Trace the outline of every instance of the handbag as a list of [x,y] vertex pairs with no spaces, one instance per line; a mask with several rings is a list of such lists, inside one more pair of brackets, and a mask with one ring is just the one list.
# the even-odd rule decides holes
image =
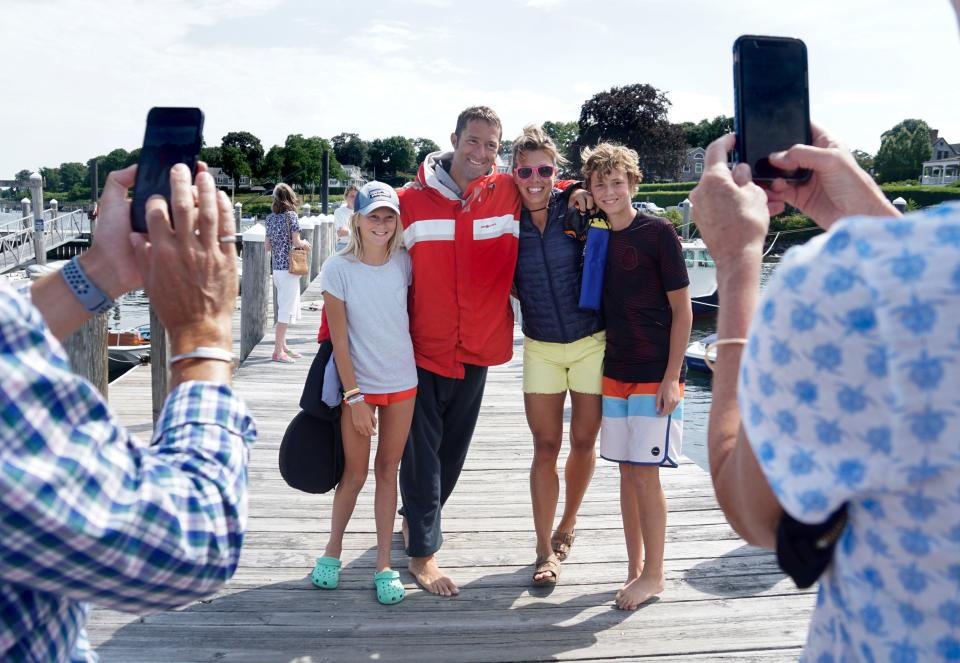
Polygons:
[[287,484],[294,489],[313,494],[325,493],[336,487],[342,476],[345,462],[340,424],[341,406],[330,407],[321,400],[324,376],[328,363],[332,358],[333,344],[329,340],[321,343],[311,365],[300,401],[301,410],[288,425],[280,445],[279,458],[279,467],[281,475]]
[[292,242],[292,225],[288,218],[287,222],[288,226],[288,233],[290,245],[290,249],[288,255],[288,270],[290,274],[301,276],[307,274],[309,270],[306,249],[298,247],[293,247]]

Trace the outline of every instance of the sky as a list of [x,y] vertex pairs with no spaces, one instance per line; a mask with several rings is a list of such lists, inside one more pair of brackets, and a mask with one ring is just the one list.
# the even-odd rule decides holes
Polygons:
[[669,120],[682,122],[733,114],[731,46],[739,34],[785,35],[803,39],[808,44],[812,118],[850,146],[875,154],[882,132],[906,118],[922,118],[950,142],[960,143],[960,37],[949,0],[748,0],[485,0],[373,0],[346,2],[299,0],[34,0],[5,3],[0,18],[0,51],[5,67],[4,99],[0,104],[0,179],[11,178],[17,170],[85,160],[118,147],[138,148],[150,106],[200,106],[204,111],[206,144],[217,145],[226,132],[248,130],[260,138],[266,149],[293,133],[329,137],[351,131],[368,140],[395,135],[430,138],[446,148],[459,111],[470,105],[488,105],[499,113],[508,139],[532,122],[577,120],[584,100],[613,87],[644,82],[666,92],[672,103]]

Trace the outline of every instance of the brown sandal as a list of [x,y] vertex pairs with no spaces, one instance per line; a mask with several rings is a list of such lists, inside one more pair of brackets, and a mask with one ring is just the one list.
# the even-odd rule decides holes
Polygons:
[[[538,586],[554,585],[558,582],[560,570],[560,564],[555,554],[551,554],[544,557],[537,557],[535,564],[535,569],[532,580],[533,585]],[[553,574],[536,580],[536,574],[548,573]]]
[[563,533],[565,532],[555,531],[551,539],[551,546],[558,560],[562,562],[566,560],[576,537],[575,532]]

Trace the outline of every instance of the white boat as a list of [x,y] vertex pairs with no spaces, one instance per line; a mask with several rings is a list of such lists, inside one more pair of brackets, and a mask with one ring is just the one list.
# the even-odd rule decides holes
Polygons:
[[[715,333],[693,342],[687,347],[685,354],[686,363],[688,370],[711,374],[713,372],[705,360],[707,345],[715,341],[717,337]],[[710,361],[715,363],[716,357],[716,349],[713,349],[710,354]]]
[[701,239],[682,239],[681,244],[683,251],[690,283],[689,287],[694,315],[715,315],[718,308],[716,269],[715,263],[710,255],[706,245]]

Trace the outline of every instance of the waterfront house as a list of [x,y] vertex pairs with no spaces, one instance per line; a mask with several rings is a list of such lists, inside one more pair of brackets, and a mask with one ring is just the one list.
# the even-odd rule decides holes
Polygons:
[[687,149],[684,161],[681,170],[681,181],[687,182],[698,181],[701,177],[703,170],[703,164],[705,156],[705,148],[701,147],[693,147]]
[[926,185],[945,185],[957,181],[960,177],[960,143],[949,144],[943,137],[936,137],[936,132],[932,132],[935,138],[932,142],[931,153],[932,158],[928,161],[924,161],[922,165],[921,184]]

